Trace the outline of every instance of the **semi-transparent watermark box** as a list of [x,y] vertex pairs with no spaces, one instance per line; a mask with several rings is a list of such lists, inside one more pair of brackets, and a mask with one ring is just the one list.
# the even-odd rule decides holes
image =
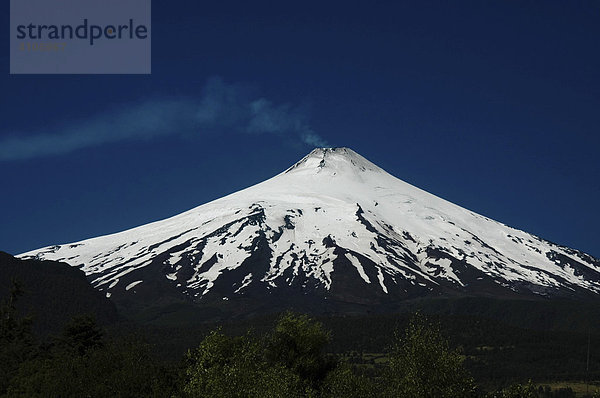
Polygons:
[[10,74],[151,74],[151,0],[10,0]]

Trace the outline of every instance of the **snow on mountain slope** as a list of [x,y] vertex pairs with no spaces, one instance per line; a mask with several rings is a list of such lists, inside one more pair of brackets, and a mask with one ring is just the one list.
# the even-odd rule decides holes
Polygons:
[[554,244],[467,210],[401,181],[348,148],[327,148],[315,150],[284,172],[266,181],[167,219],[118,233],[69,244],[52,246],[25,253],[19,257],[59,260],[81,268],[95,287],[107,293],[132,294],[150,278],[157,278],[197,301],[213,296],[226,299],[247,294],[264,294],[279,288],[291,289],[296,294],[315,294],[340,300],[363,302],[437,294],[536,294],[545,296],[600,293],[600,261],[584,253]]

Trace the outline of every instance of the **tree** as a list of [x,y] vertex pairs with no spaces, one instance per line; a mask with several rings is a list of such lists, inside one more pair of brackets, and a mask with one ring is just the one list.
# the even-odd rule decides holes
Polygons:
[[187,382],[184,389],[185,393],[193,397],[221,397],[225,398],[234,397],[301,397],[301,390],[298,377],[284,367],[277,364],[270,364],[265,360],[264,349],[259,342],[249,334],[239,337],[227,337],[219,331],[213,331],[203,340],[197,349],[188,352],[187,357],[188,365],[186,369]]
[[11,289],[8,298],[2,301],[0,305],[0,394],[5,392],[13,376],[17,373],[18,369],[21,364],[35,355],[35,341],[31,329],[32,318],[19,316],[16,306],[18,300],[24,293],[21,283],[17,280],[13,280]]
[[442,336],[439,327],[428,322],[426,318],[417,313],[412,319],[403,336],[397,334],[393,345],[388,367],[385,373],[386,390],[388,396],[412,397],[416,398],[425,397],[470,397],[475,395],[475,384],[462,365],[462,359],[458,352],[450,349],[447,340]]
[[103,332],[98,326],[93,316],[86,315],[72,318],[70,322],[65,327],[61,337],[58,339],[58,343],[68,349],[73,350],[80,355],[84,355],[92,350],[102,347],[104,343],[103,338]]
[[21,364],[18,371],[12,379],[7,390],[6,397],[140,397],[168,397],[177,392],[168,370],[160,367],[152,357],[146,344],[135,336],[114,340],[105,340],[94,322],[87,317],[74,319],[65,329],[61,337],[52,345],[41,351],[39,355]]
[[299,377],[308,389],[319,390],[323,381],[329,372],[335,368],[336,362],[333,358],[326,355],[324,351],[331,338],[330,333],[324,329],[323,325],[306,315],[295,314],[291,312],[287,312],[280,317],[273,332],[269,337],[267,345],[267,356],[270,361],[280,365],[289,370]]

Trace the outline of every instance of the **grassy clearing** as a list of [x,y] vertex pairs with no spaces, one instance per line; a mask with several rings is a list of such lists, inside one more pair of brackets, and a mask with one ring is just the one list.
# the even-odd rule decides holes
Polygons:
[[575,393],[577,397],[583,397],[587,394],[592,395],[596,390],[600,390],[600,381],[592,381],[588,384],[582,381],[552,381],[554,382],[539,383],[535,383],[541,386],[550,386],[553,391],[563,388],[571,388]]

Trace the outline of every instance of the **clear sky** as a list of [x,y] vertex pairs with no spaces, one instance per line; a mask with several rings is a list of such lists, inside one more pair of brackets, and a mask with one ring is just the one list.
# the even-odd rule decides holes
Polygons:
[[15,254],[54,243],[66,243],[117,231],[164,218],[261,181],[285,169],[318,145],[348,146],[401,179],[469,209],[544,238],[600,257],[600,1],[535,1],[278,2],[154,1],[152,7],[152,75],[9,75],[8,42],[9,24],[8,1],[2,1],[0,55],[0,249]]

